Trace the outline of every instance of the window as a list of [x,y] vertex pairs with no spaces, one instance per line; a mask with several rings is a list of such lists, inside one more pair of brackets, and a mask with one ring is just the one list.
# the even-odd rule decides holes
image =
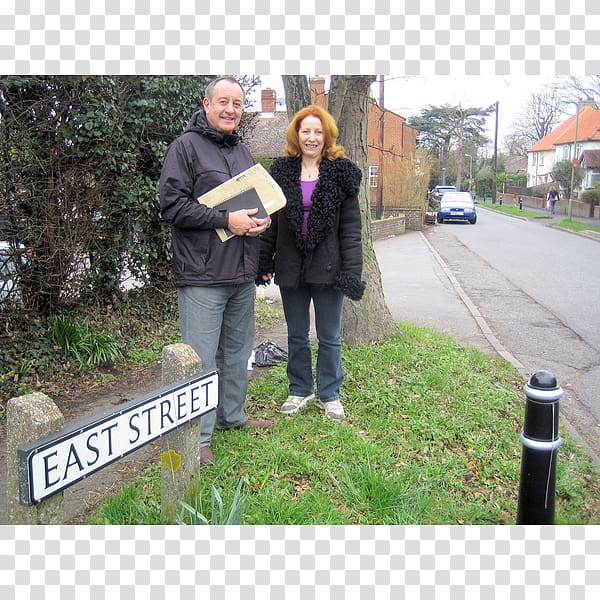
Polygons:
[[373,188],[377,188],[378,186],[378,171],[379,167],[377,166],[369,166],[369,187]]

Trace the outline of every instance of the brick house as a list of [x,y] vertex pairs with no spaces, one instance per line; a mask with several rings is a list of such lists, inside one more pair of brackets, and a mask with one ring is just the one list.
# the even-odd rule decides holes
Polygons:
[[261,89],[261,109],[258,113],[258,117],[255,121],[253,130],[251,135],[243,138],[254,159],[263,158],[271,159],[282,155],[285,144],[285,133],[289,123],[287,111],[277,104],[276,91],[271,88]]
[[[375,215],[379,204],[380,209],[400,206],[402,192],[394,182],[393,174],[398,170],[400,161],[404,158],[414,159],[416,155],[416,139],[419,131],[408,125],[405,118],[393,112],[381,108],[375,100],[369,98],[368,113],[368,130],[369,172],[363,175],[368,178],[371,191],[371,205]],[[285,141],[285,133],[288,123],[288,116],[285,108],[277,106],[275,89],[266,88],[261,91],[261,111],[252,135],[245,141],[254,157],[273,158],[282,154]],[[328,103],[328,94],[325,90],[325,78],[316,76],[310,79],[311,103],[327,108]],[[382,134],[381,127],[383,127],[383,145],[381,142]]]

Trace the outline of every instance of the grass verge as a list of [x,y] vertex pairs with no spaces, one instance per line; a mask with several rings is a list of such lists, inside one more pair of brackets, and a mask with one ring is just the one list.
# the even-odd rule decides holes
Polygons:
[[[250,382],[246,413],[255,417],[268,417],[274,421],[274,432],[240,430],[215,433],[213,444],[217,465],[202,468],[199,484],[182,500],[193,506],[209,506],[216,490],[225,507],[235,504],[240,480],[244,479],[242,524],[341,524],[514,524],[516,519],[521,453],[519,436],[522,431],[525,399],[522,389],[524,382],[509,363],[463,346],[448,337],[431,330],[404,324],[402,333],[382,343],[344,350],[345,382],[342,392],[348,417],[340,424],[327,419],[314,404],[291,418],[277,413],[287,393],[285,363],[271,369],[265,376]],[[600,476],[587,455],[561,430],[565,444],[559,449],[556,488],[556,524],[600,524]],[[90,524],[143,524],[160,522],[160,470],[153,466],[123,491],[105,502],[89,519]]]
[[550,214],[546,213],[533,211],[525,209],[520,209],[516,206],[495,203],[479,201],[479,204],[489,209],[506,214],[518,216],[526,218],[545,219],[550,218]]
[[594,231],[600,233],[600,227],[590,225],[576,220],[565,218],[560,221],[553,226],[567,229],[578,232],[579,231]]
[[[487,208],[492,209],[498,212],[527,218],[544,219],[548,219],[552,217],[548,212],[538,212],[524,209],[522,210],[515,206],[494,204],[490,202],[481,201],[478,203]],[[574,231],[591,231],[600,232],[600,226],[596,226],[574,219],[564,218],[552,226],[567,229]]]

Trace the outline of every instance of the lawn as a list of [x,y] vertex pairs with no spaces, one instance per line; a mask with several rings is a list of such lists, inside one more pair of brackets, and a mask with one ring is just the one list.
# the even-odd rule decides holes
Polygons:
[[[382,343],[344,349],[345,382],[342,392],[348,418],[339,424],[325,418],[315,404],[290,418],[277,413],[288,392],[284,363],[272,368],[265,376],[251,381],[246,411],[253,417],[265,417],[274,420],[274,432],[240,430],[215,433],[213,448],[218,464],[201,469],[200,483],[183,499],[189,506],[181,512],[181,523],[223,523],[228,512],[239,514],[237,522],[248,525],[286,524],[514,524],[516,520],[525,397],[522,388],[525,382],[509,363],[463,346],[441,333],[403,323],[401,333]],[[558,452],[556,487],[556,524],[600,524],[600,476],[588,455],[560,428],[565,443]],[[153,465],[123,490],[109,499],[87,521],[91,524],[160,524],[160,465]]]

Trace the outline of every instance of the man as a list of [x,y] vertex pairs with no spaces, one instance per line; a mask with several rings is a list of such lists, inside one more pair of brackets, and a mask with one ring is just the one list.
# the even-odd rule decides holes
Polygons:
[[[196,198],[253,165],[254,161],[235,130],[241,120],[245,92],[233,77],[219,77],[207,86],[201,109],[194,113],[184,132],[171,143],[166,153],[160,179],[160,206],[162,217],[170,223],[172,231],[175,284],[177,288],[182,340],[196,351],[202,361],[203,370],[219,369],[219,401],[217,409],[203,416],[200,425],[200,463],[206,465],[215,464],[211,444],[214,427],[221,429],[248,427],[270,429],[273,425],[267,421],[251,421],[244,415],[244,406],[248,383],[247,366],[254,342],[254,306],[259,247],[258,235],[268,227],[271,218],[255,219],[256,209],[229,212],[200,204]],[[236,236],[223,243],[215,231],[219,228],[227,228]]]

